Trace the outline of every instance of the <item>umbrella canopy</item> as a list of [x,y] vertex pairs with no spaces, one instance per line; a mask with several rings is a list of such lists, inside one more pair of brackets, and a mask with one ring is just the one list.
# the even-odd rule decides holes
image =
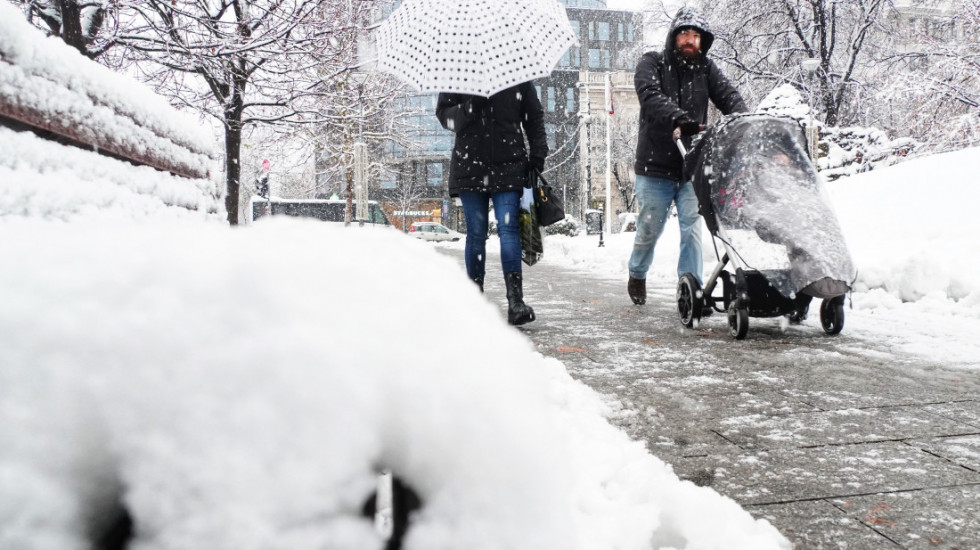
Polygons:
[[453,92],[487,96],[516,84],[549,75],[560,58],[570,46],[577,43],[576,35],[568,21],[564,7],[555,0],[405,0],[377,29],[378,61],[379,70],[395,75],[422,92]]

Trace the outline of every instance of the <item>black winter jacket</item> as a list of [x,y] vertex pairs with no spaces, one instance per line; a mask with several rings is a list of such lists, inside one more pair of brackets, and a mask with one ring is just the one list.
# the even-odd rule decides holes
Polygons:
[[[646,52],[637,65],[634,81],[641,108],[639,132],[634,170],[638,174],[681,181],[683,177],[683,160],[671,136],[679,118],[685,115],[694,121],[705,124],[707,120],[709,98],[723,114],[747,111],[746,105],[738,92],[712,60],[705,57],[714,38],[703,18],[692,8],[682,8],[674,18],[663,52]],[[701,33],[701,54],[695,62],[682,62],[674,52],[676,34],[684,27],[693,27]],[[690,147],[691,138],[684,138],[686,147]]]
[[436,113],[442,125],[456,134],[449,175],[449,195],[455,198],[461,192],[479,191],[492,193],[520,190],[527,181],[529,155],[525,146],[525,133],[529,144],[530,156],[544,159],[549,155],[544,125],[544,112],[532,82],[525,82],[492,95],[484,108],[469,112],[467,101],[476,97],[464,94],[440,93]]

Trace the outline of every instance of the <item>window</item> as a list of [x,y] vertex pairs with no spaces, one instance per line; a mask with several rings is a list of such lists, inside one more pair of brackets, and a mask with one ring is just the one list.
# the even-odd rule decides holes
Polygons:
[[566,113],[572,114],[576,112],[575,99],[575,88],[566,88]]
[[430,162],[427,167],[428,169],[427,184],[431,186],[442,186],[442,178],[443,166],[441,162]]
[[593,48],[589,50],[589,64],[588,64],[590,68],[601,68],[601,50]]
[[580,48],[573,46],[569,48],[570,56],[570,65],[573,67],[581,67]]
[[618,40],[623,42],[624,38],[624,26],[622,22],[617,23],[618,29]]
[[548,112],[554,112],[556,105],[556,96],[555,98],[556,93],[554,87],[547,87],[547,106],[546,108]]
[[572,20],[570,23],[574,31],[576,37],[580,42],[582,37],[581,34],[581,25],[580,21],[576,20]]
[[634,36],[633,38],[634,32],[633,23],[628,21],[626,25],[627,41],[632,43],[634,40]]
[[598,40],[606,41],[610,40],[610,22],[598,22]]
[[397,174],[393,171],[384,170],[381,172],[379,184],[382,189],[393,189],[397,187]]
[[551,123],[546,123],[545,126],[547,142],[550,151],[555,151],[556,147],[556,125]]

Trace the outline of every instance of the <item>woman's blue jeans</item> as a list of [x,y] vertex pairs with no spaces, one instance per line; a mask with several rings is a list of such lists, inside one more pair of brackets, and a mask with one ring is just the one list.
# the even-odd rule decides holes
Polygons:
[[671,204],[676,202],[680,229],[680,248],[677,272],[679,277],[688,272],[693,273],[702,284],[702,271],[703,267],[701,233],[701,219],[698,213],[698,201],[691,182],[679,182],[667,179],[651,177],[637,174],[635,188],[639,209],[636,232],[633,249],[628,266],[630,277],[637,279],[645,279],[654,256],[654,248],[663,231]]
[[488,219],[489,205],[492,198],[500,245],[501,264],[503,273],[521,272],[521,244],[519,235],[518,214],[521,193],[517,190],[497,193],[475,192],[464,192],[459,194],[463,209],[467,229],[464,256],[467,273],[471,279],[483,278],[485,274],[486,252],[486,243],[488,236]]

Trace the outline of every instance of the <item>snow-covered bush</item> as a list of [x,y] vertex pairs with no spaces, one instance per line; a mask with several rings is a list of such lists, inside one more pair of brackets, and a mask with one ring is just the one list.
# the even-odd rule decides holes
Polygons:
[[918,147],[918,141],[908,137],[891,139],[881,129],[858,127],[828,127],[817,119],[811,119],[809,105],[796,88],[789,84],[784,84],[774,89],[757,107],[758,112],[791,117],[799,121],[806,128],[814,125],[819,133],[816,165],[821,174],[829,181],[842,177],[870,170],[876,167],[892,165],[902,160]]
[[566,213],[566,215],[564,219],[549,226],[542,228],[545,235],[564,235],[573,237],[578,235],[582,232],[583,226],[582,222]]

